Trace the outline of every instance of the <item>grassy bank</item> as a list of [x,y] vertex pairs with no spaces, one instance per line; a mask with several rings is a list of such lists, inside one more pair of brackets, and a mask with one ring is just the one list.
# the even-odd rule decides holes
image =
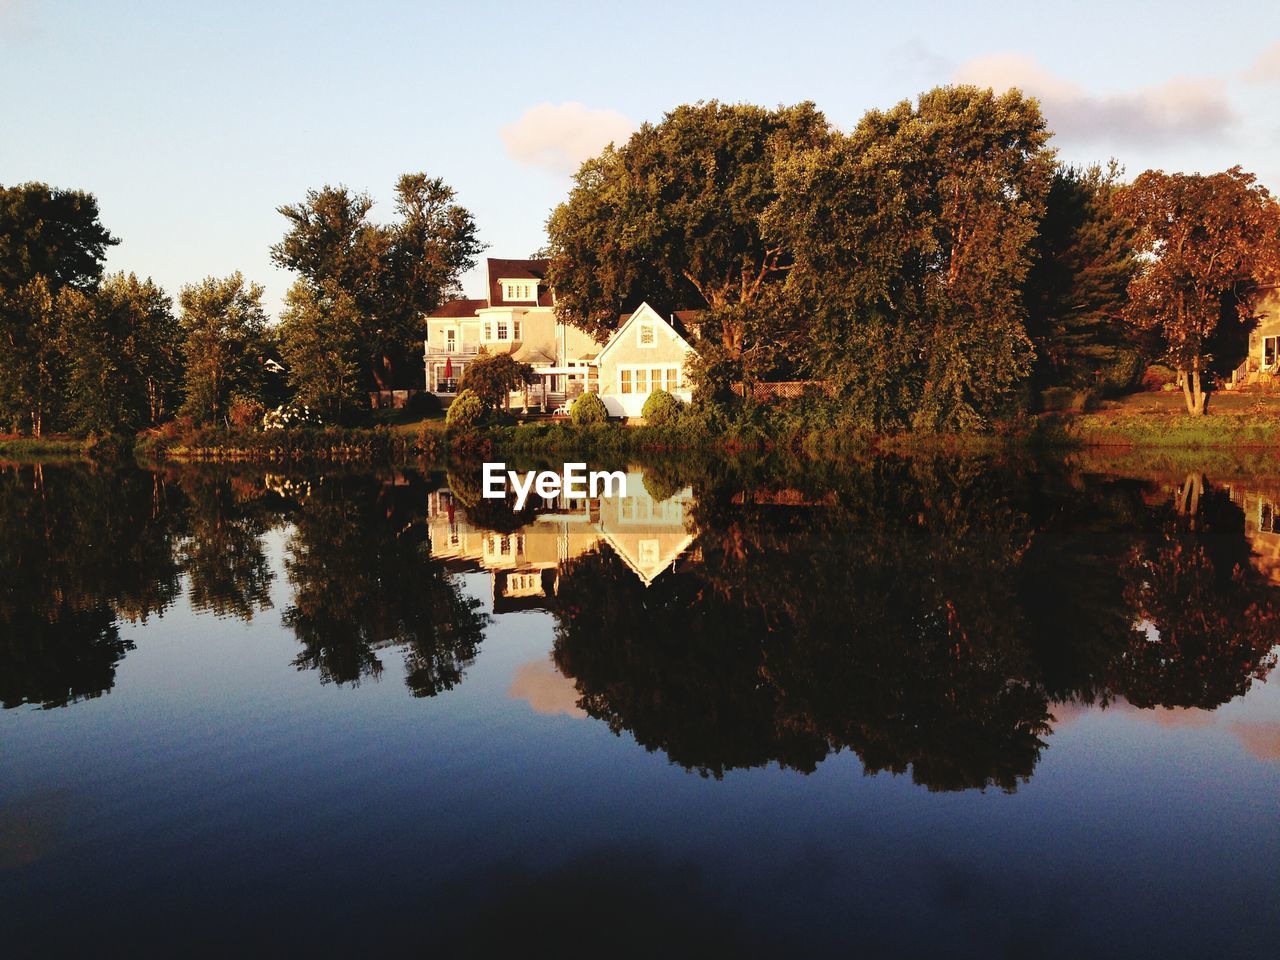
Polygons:
[[134,452],[143,460],[185,462],[199,461],[287,463],[297,461],[369,462],[385,463],[440,458],[445,453],[446,439],[442,430],[428,427],[413,430],[381,426],[373,428],[351,428],[331,427],[265,431],[235,430],[209,427],[188,431],[162,429],[140,435]]
[[37,438],[17,436],[0,436],[0,458],[11,460],[31,460],[72,459],[80,457],[83,442],[76,438],[62,436]]
[[[563,420],[496,423],[461,434],[448,433],[439,418],[362,428],[323,427],[268,431],[167,427],[141,435],[135,452],[150,461],[187,461],[408,463],[424,460],[440,463],[453,459],[580,459],[615,462],[654,460],[678,454],[721,457],[749,452],[807,460],[840,459],[878,453],[905,455],[988,455],[1011,452],[1064,456],[1082,450],[1162,452],[1249,451],[1251,461],[1280,454],[1280,398],[1234,395],[1216,397],[1209,415],[1193,419],[1180,410],[1176,395],[1142,394],[1105,404],[1096,412],[1023,417],[998,424],[984,433],[915,433],[873,434],[860,429],[838,408],[775,405],[731,412],[715,409],[690,412],[668,425],[610,423],[580,427]],[[75,441],[51,441],[50,453],[79,452]],[[17,441],[33,450],[35,441]]]

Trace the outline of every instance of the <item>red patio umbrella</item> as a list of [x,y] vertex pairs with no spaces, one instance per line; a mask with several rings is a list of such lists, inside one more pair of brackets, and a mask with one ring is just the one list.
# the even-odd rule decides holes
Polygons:
[[453,370],[451,358],[447,358],[445,364],[443,373],[444,379],[448,380],[453,378]]

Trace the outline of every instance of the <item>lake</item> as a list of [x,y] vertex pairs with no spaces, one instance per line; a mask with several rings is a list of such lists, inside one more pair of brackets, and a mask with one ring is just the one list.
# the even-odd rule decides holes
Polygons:
[[569,955],[1274,956],[1280,937],[1280,685],[1274,673],[1280,630],[1280,475],[939,458],[782,468],[674,461],[629,469],[627,496],[512,505],[479,498],[480,465],[435,473],[187,467],[158,471],[48,464],[0,465],[0,947],[7,954],[210,952],[252,942],[260,952],[330,953],[387,948],[418,954],[560,953]]

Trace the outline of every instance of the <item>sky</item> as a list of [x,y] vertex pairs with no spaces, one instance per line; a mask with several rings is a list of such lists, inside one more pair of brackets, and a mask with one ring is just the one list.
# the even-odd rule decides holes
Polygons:
[[[577,163],[680,103],[712,99],[773,105],[812,99],[835,126],[849,131],[868,109],[888,107],[936,85],[960,82],[1020,88],[1039,97],[1061,158],[1074,163],[1119,159],[1131,176],[1148,168],[1210,172],[1239,164],[1280,193],[1280,5],[1273,1],[1207,5],[1202,2],[951,3],[561,2],[223,2],[92,0],[0,0],[0,185],[36,180],[97,195],[104,224],[123,241],[111,250],[107,268],[150,276],[176,296],[181,285],[238,270],[266,287],[266,307],[276,315],[292,277],[270,263],[269,247],[284,234],[279,205],[301,201],[308,189],[340,183],[375,198],[374,219],[390,220],[393,183],[405,171],[444,177],[475,216],[489,256],[524,257],[543,245],[546,214],[566,196]],[[469,295],[484,294],[479,267],[463,280]]]

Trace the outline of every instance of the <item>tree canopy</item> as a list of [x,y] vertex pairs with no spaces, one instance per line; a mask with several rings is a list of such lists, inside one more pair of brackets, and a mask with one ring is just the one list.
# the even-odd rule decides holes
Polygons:
[[619,313],[647,298],[671,308],[709,308],[709,331],[731,358],[737,359],[749,347],[742,309],[758,303],[770,285],[782,279],[789,264],[787,250],[763,232],[763,215],[777,196],[775,173],[777,163],[795,151],[823,146],[831,136],[826,118],[810,103],[773,109],[713,101],[677,107],[656,124],[645,124],[623,145],[611,148],[581,166],[568,199],[553,211],[547,225],[552,259],[549,277],[556,291],[558,314],[567,321],[602,336],[613,329]]
[[272,247],[272,258],[278,265],[296,272],[316,290],[325,292],[316,307],[341,306],[343,325],[352,327],[351,336],[359,345],[361,366],[371,386],[387,387],[397,362],[412,341],[423,339],[423,316],[456,292],[461,274],[472,267],[482,248],[472,214],[455,202],[455,191],[440,179],[417,173],[401,176],[395,187],[397,220],[386,225],[371,222],[372,198],[340,186],[308,191],[304,202],[278,208],[290,224],[283,240]]
[[1036,102],[1014,91],[996,97],[989,89],[964,86],[935,89],[886,111],[870,111],[848,137],[837,136],[825,147],[789,158],[780,174],[779,197],[767,217],[773,233],[783,239],[795,262],[788,281],[788,308],[801,314],[807,327],[805,354],[814,373],[839,385],[874,426],[974,427],[998,411],[1030,368],[1033,348],[1025,330],[1021,292],[1031,261],[1030,245],[1042,213],[1054,166],[1048,133]]
[[237,272],[225,278],[209,277],[197,284],[183,287],[180,297],[186,398],[183,410],[200,422],[225,420],[233,399],[256,400],[261,397],[264,373],[263,360],[267,319],[261,303],[263,288],[246,280]]

